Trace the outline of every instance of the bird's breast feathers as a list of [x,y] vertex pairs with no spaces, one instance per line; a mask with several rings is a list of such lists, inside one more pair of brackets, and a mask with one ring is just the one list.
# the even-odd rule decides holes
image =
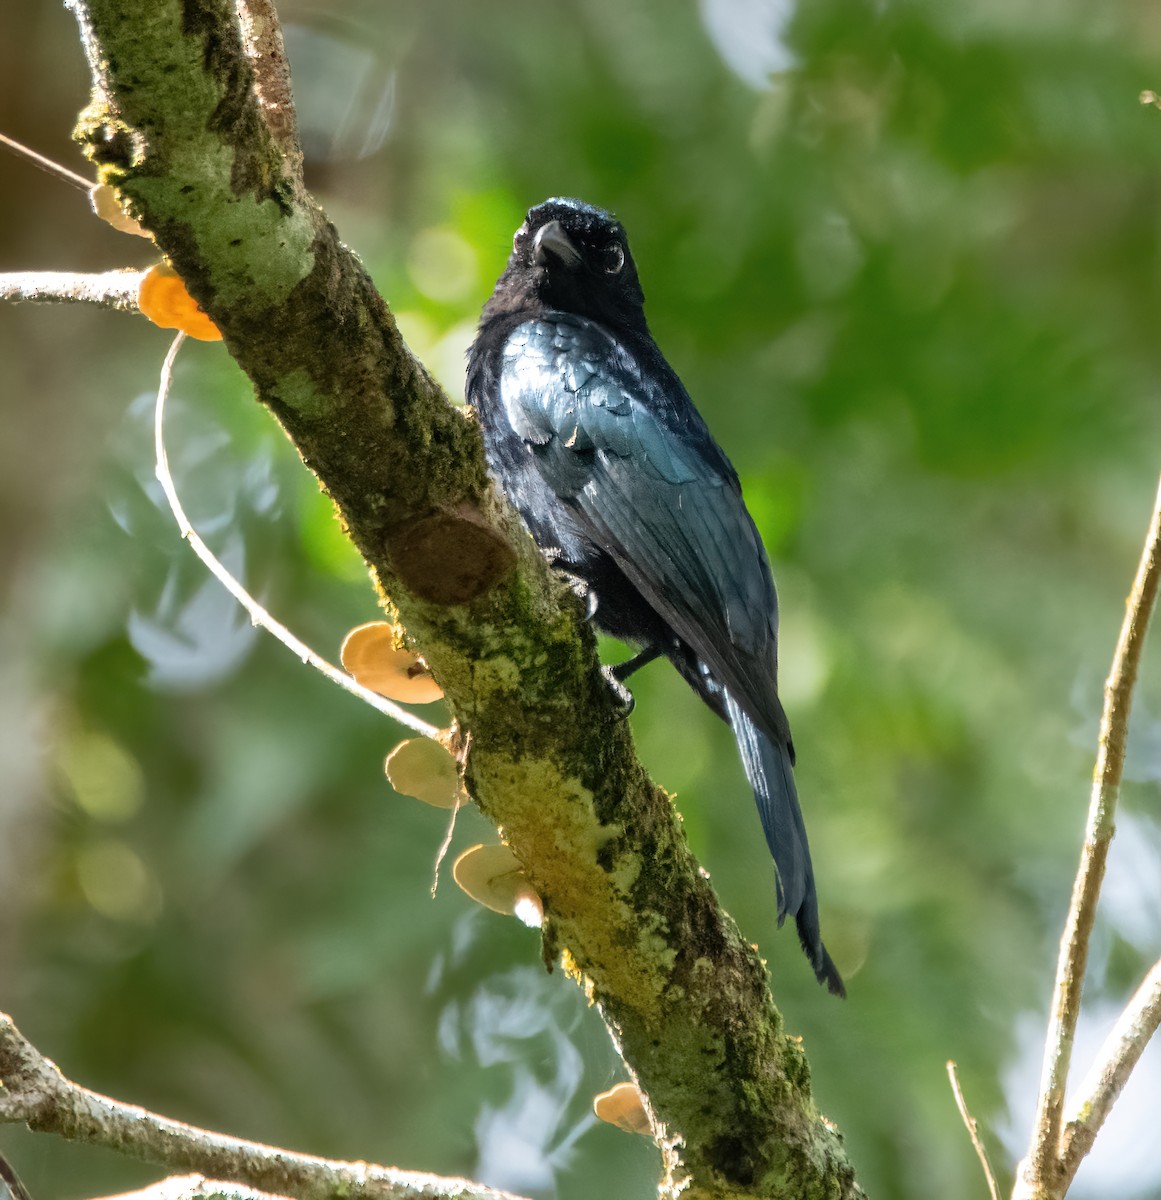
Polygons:
[[594,453],[632,460],[645,474],[672,484],[695,483],[715,489],[728,481],[666,418],[664,400],[657,385],[648,380],[628,350],[596,323],[561,313],[558,317],[526,321],[512,332],[503,348],[499,385],[500,402],[511,427],[533,447],[545,447],[552,441],[576,454]]

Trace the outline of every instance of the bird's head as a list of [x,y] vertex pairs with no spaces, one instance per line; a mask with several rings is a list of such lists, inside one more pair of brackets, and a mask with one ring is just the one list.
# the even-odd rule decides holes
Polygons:
[[495,309],[508,310],[527,307],[542,307],[581,315],[606,323],[644,328],[643,294],[623,226],[607,212],[572,198],[551,198],[531,209],[515,235],[511,255],[491,301]]

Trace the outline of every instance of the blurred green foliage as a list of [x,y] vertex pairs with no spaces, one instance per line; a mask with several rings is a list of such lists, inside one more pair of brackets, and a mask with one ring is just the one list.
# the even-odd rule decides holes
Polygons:
[[[313,188],[374,274],[413,344],[459,399],[463,350],[525,208],[550,194],[576,194],[615,210],[629,228],[655,333],[736,465],[774,561],[783,605],[783,692],[794,727],[828,942],[851,987],[846,1005],[817,989],[788,931],[774,930],[772,872],[730,738],[662,663],[640,674],[633,722],[643,757],[677,798],[692,845],[747,935],[760,944],[791,1029],[805,1035],[820,1106],[839,1123],[869,1194],[965,1200],[983,1191],[942,1070],[955,1057],[975,1114],[1009,1139],[993,1156],[1009,1166],[1029,1123],[1040,1023],[1080,834],[1102,685],[1161,459],[1161,356],[1154,326],[1161,296],[1161,114],[1136,96],[1161,81],[1161,19],[1153,5],[814,1],[778,19],[778,5],[593,0],[570,6],[341,0],[327,10],[286,2]],[[401,735],[254,633],[182,546],[153,485],[147,405],[167,339],[126,316],[6,308],[0,311],[0,536],[6,568],[0,581],[0,1003],[65,1070],[89,1085],[186,1119],[313,1152],[475,1175],[540,1196],[650,1195],[656,1162],[649,1146],[589,1119],[589,1099],[620,1076],[607,1036],[572,984],[539,971],[535,934],[471,905],[449,881],[427,898],[445,815],[390,793],[380,762]],[[191,347],[178,374],[169,443],[194,522],[282,618],[326,654],[375,608],[363,571],[315,488],[218,347]],[[1143,670],[1117,885],[1098,930],[1091,997],[1115,1000],[1159,953],[1161,686],[1156,649]],[[37,0],[7,0],[0,18],[0,107],[4,130],[76,166],[66,135],[87,94],[83,64],[67,14]],[[98,269],[147,261],[149,248],[98,226],[75,193],[11,160],[0,160],[0,269]],[[119,1158],[0,1130],[37,1200],[125,1188],[154,1174]],[[1087,1169],[1087,1195],[1154,1196],[1161,1168],[1154,1141]],[[492,836],[471,812],[460,817],[456,847]]]

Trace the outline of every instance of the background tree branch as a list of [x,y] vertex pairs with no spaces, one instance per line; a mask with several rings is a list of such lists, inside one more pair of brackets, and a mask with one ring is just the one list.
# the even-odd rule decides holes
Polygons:
[[139,271],[122,270],[93,274],[42,271],[7,273],[0,274],[0,302],[83,303],[125,312],[138,311],[137,294],[144,273]]
[[1147,1045],[1161,1025],[1161,961],[1150,970],[1118,1019],[1080,1087],[1072,1116],[1065,1124],[1060,1157],[1063,1177],[1070,1184],[1086,1154],[1092,1149],[1096,1138]]
[[[71,1140],[99,1144],[154,1164],[204,1172],[208,1175],[297,1200],[325,1200],[338,1194],[375,1200],[517,1200],[521,1198],[458,1179],[448,1179],[365,1163],[333,1162],[203,1130],[97,1094],[68,1080],[53,1063],[43,1057],[20,1033],[7,1015],[0,1013],[0,1122],[23,1122],[36,1131],[58,1134]],[[174,1188],[177,1195],[200,1195],[213,1186],[202,1181],[169,1182],[162,1189],[166,1198]]]
[[[1097,757],[1083,847],[1061,944],[1048,1028],[1040,1090],[1030,1150],[1019,1170],[1013,1200],[1053,1200],[1065,1194],[1079,1164],[1119,1089],[1103,1089],[1099,1115],[1093,1113],[1091,1127],[1082,1118],[1080,1139],[1071,1140],[1071,1156],[1063,1142],[1063,1113],[1069,1069],[1087,969],[1088,951],[1110,845],[1115,831],[1115,815],[1127,747],[1130,711],[1142,653],[1161,578],[1161,487],[1160,483],[1106,685]],[[1137,1026],[1156,1001],[1148,979],[1126,1013],[1131,1026]],[[1149,1020],[1127,1039],[1142,1050],[1141,1035]],[[1124,1049],[1111,1056],[1125,1062]]]

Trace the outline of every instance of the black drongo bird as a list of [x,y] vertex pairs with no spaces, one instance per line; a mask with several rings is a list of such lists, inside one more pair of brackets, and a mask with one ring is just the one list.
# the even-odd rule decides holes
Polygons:
[[483,311],[469,359],[466,395],[481,420],[490,469],[551,562],[583,586],[597,627],[641,649],[635,658],[611,670],[618,684],[637,666],[665,654],[700,697],[734,732],[777,871],[778,919],[795,916],[800,941],[819,981],[840,996],[846,992],[821,938],[812,864],[792,771],[794,751],[787,719],[777,694],[777,601],[767,557],[743,500],[738,477],[649,333],[644,313],[644,298],[624,230],[610,214],[576,200],[555,198],[533,208],[516,234],[510,259]]

